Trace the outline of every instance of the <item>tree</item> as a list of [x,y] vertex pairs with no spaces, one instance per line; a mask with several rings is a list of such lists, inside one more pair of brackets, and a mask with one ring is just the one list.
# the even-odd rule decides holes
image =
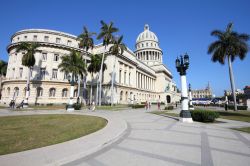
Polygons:
[[[103,68],[104,56],[105,55],[106,47],[108,47],[110,43],[111,44],[112,44],[114,37],[113,38],[113,33],[117,32],[118,30],[118,28],[113,27],[113,22],[111,22],[108,24],[107,24],[103,21],[101,21],[101,25],[102,25],[100,34],[97,37],[98,40],[102,39],[103,41],[102,43],[104,47],[104,51],[102,56],[102,60],[101,67],[100,71],[104,71],[102,70]],[[100,84],[99,102],[99,105],[101,105],[101,101],[102,87],[102,72],[100,72],[99,80]]]
[[233,23],[229,23],[226,29],[226,31],[215,30],[211,32],[211,35],[216,37],[219,39],[218,40],[210,44],[208,51],[209,54],[212,54],[212,61],[215,62],[219,61],[218,62],[223,65],[225,62],[226,57],[228,61],[230,80],[231,88],[233,96],[234,102],[234,110],[237,111],[236,97],[235,94],[235,87],[233,71],[232,66],[232,62],[238,57],[242,60],[245,58],[248,51],[248,46],[247,42],[249,39],[249,35],[247,34],[240,34],[232,30]]
[[[92,37],[92,36],[96,34],[97,33],[91,32],[89,32],[87,28],[87,27],[84,26],[83,29],[83,33],[79,35],[77,39],[80,43],[79,42],[79,47],[86,51],[86,53],[87,55],[87,51],[90,49],[93,49],[94,45],[94,41]],[[78,91],[78,95],[79,97],[80,89],[80,79],[78,83],[79,84],[78,87],[79,87]],[[85,83],[84,85],[86,85]]]
[[23,51],[25,52],[22,58],[22,65],[28,67],[28,75],[26,85],[26,94],[24,102],[24,106],[28,106],[28,100],[30,92],[30,83],[31,69],[35,64],[36,60],[34,54],[37,52],[41,52],[37,48],[41,46],[37,43],[22,42],[21,44],[16,47],[16,52]]
[[111,106],[113,106],[114,98],[114,82],[115,72],[115,68],[116,60],[117,56],[122,55],[123,55],[125,49],[126,51],[127,49],[127,48],[123,42],[122,43],[123,36],[119,37],[118,37],[113,40],[113,44],[110,48],[110,50],[109,50],[111,54],[115,55],[115,59],[114,61],[112,74],[111,89]]
[[[86,66],[84,61],[81,55],[80,56],[80,52],[75,51],[71,51],[70,55],[66,55],[61,57],[62,60],[58,67],[59,68],[61,72],[65,72],[66,73],[71,74],[71,78],[73,81],[71,80],[71,88],[70,99],[74,98],[73,97],[74,85],[74,79],[81,79],[77,76],[84,77],[82,76],[86,74]],[[71,102],[70,105],[72,104]],[[72,101],[71,99],[70,101]]]
[[[92,78],[91,82],[90,97],[90,103],[92,103],[93,90],[93,86],[94,74],[99,72],[101,68],[101,65],[102,59],[101,55],[95,54],[91,56],[90,65],[89,63],[88,69],[87,69],[90,74],[91,72],[91,78]],[[103,65],[103,71],[106,70],[107,67],[105,63]]]
[[2,95],[1,92],[2,94],[2,76],[5,76],[7,71],[7,64],[8,66],[7,62],[6,62],[2,60],[0,60],[0,100]]

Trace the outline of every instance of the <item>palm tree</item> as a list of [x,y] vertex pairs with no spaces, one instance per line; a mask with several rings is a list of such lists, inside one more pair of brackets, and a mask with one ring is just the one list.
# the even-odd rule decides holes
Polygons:
[[2,95],[1,92],[2,94],[2,76],[5,76],[7,71],[7,64],[8,66],[7,62],[6,62],[2,60],[0,60],[0,100]]
[[34,54],[37,52],[41,52],[38,49],[39,46],[41,46],[37,43],[33,43],[23,42],[21,44],[16,47],[16,52],[23,51],[25,51],[25,53],[22,58],[22,65],[28,67],[28,75],[26,85],[26,94],[24,102],[24,106],[27,107],[28,105],[28,100],[30,92],[30,83],[31,69],[35,64],[36,60]]
[[[91,78],[92,78],[91,82],[90,97],[90,103],[92,103],[93,89],[93,84],[94,74],[99,72],[101,67],[101,64],[102,60],[101,55],[95,54],[91,56],[90,65],[89,63],[88,69],[87,69],[90,74],[91,72]],[[105,70],[107,68],[105,62],[103,65],[103,69]]]
[[[96,34],[97,33],[91,32],[89,32],[87,28],[87,27],[84,26],[83,29],[83,33],[79,35],[77,39],[80,43],[79,42],[79,47],[86,51],[86,54],[89,49],[93,49],[94,45],[94,41],[92,37],[92,36]],[[78,84],[78,88],[79,86],[78,91],[78,97],[80,94],[79,95],[80,91],[80,78]],[[86,84],[82,85],[84,86],[83,88],[85,89]]]
[[115,55],[115,59],[114,61],[112,75],[111,90],[111,106],[113,106],[114,98],[114,82],[115,72],[115,68],[116,60],[117,56],[122,55],[123,55],[124,50],[127,50],[127,48],[123,42],[122,43],[123,36],[119,37],[118,37],[114,39],[113,44],[110,48],[110,50],[108,50],[112,53],[111,54]]
[[[102,60],[101,67],[100,71],[104,71],[101,69],[103,69],[103,65],[105,52],[107,45],[108,47],[110,43],[111,45],[113,40],[114,39],[113,34],[114,33],[118,31],[118,28],[113,27],[113,22],[111,22],[108,24],[107,24],[103,21],[101,21],[101,25],[102,25],[100,34],[97,37],[98,40],[102,39],[103,41],[104,51],[102,56]],[[100,81],[99,101],[99,105],[101,105],[101,101],[102,85],[102,72],[100,72],[99,83]]]
[[248,51],[248,46],[247,42],[249,39],[249,35],[247,34],[240,34],[232,30],[233,23],[229,23],[226,29],[226,31],[215,30],[211,32],[211,35],[216,37],[219,39],[218,40],[210,44],[208,51],[209,54],[212,54],[212,59],[213,63],[218,61],[221,65],[225,63],[225,59],[227,58],[228,62],[230,79],[231,87],[232,92],[234,101],[234,110],[237,111],[236,99],[235,92],[235,87],[234,78],[233,74],[232,63],[236,57],[238,57],[242,60],[244,59]]
[[73,100],[74,83],[77,79],[81,79],[77,77],[79,76],[84,77],[82,76],[86,74],[86,66],[84,61],[81,55],[80,56],[80,52],[74,51],[72,51],[69,56],[67,55],[61,57],[62,60],[58,67],[59,68],[61,72],[65,72],[66,73],[71,74],[71,80],[69,79],[70,83],[71,81],[71,86],[70,101],[69,105],[72,105],[73,103],[72,98]]

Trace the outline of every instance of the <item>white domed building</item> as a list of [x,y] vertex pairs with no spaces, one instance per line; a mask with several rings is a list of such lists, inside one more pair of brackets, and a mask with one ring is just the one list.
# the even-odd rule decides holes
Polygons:
[[[105,51],[107,53],[109,48],[104,49],[101,44],[97,45],[91,50],[88,53],[78,47],[77,36],[62,32],[42,29],[26,29],[15,33],[11,38],[11,43],[7,48],[9,58],[6,79],[3,83],[1,103],[8,104],[13,99],[18,103],[25,99],[25,88],[28,71],[27,67],[21,65],[21,60],[24,52],[16,52],[16,46],[23,42],[38,42],[41,46],[37,49],[41,50],[35,54],[36,62],[31,72],[31,79],[29,104],[44,104],[53,103],[57,104],[68,103],[70,86],[65,73],[62,73],[58,67],[61,61],[61,56],[69,55],[71,50],[76,50],[81,52],[88,66],[91,54],[100,54]],[[145,24],[144,31],[137,36],[135,53],[128,48],[122,55],[120,55],[116,59],[114,55],[107,54],[106,60],[107,68],[103,75],[102,103],[111,103],[111,77],[114,64],[115,63],[114,103],[121,104],[139,103],[147,101],[152,102],[156,102],[173,103],[180,100],[180,95],[177,91],[176,84],[173,82],[171,73],[163,63],[163,53],[159,45],[159,41],[156,35],[149,30],[149,26]],[[83,101],[89,102],[90,97],[89,90],[92,79],[89,73],[81,83],[81,87],[75,86],[74,96],[76,101],[78,88],[80,90],[80,96]],[[94,100],[95,100],[96,88],[93,89]],[[97,77],[95,74],[94,85],[95,88]]]

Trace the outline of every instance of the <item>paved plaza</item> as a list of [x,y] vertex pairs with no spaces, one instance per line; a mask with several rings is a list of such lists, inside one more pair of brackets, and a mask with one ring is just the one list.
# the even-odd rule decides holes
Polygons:
[[[108,119],[109,123],[105,128],[97,132],[81,138],[59,144],[23,152],[0,156],[0,165],[23,165],[27,166],[32,165],[57,165],[74,166],[78,165],[85,166],[143,166],[190,165],[196,166],[200,165],[205,166],[210,166],[214,165],[221,166],[249,165],[250,161],[250,134],[235,131],[230,129],[230,127],[250,126],[250,123],[238,122],[227,120],[223,123],[207,124],[195,122],[191,124],[185,123],[181,123],[174,119],[149,113],[144,110],[137,110],[111,111],[98,111],[94,112],[84,111],[75,112],[75,114],[79,114],[100,116]],[[5,110],[0,110],[0,116],[23,114],[36,114],[59,113],[67,113],[63,110],[53,111],[32,111],[12,112]]]

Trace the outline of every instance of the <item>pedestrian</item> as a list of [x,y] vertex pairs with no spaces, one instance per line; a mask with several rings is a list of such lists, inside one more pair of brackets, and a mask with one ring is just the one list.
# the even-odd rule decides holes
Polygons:
[[149,100],[149,111],[151,108],[151,102]]
[[160,102],[159,100],[157,104],[158,106],[158,110],[160,110]]
[[91,110],[94,111],[95,111],[95,102],[93,100],[92,105],[92,106]]
[[145,109],[148,110],[148,102],[146,100],[145,105]]
[[176,109],[177,107],[177,101],[176,103]]
[[226,95],[225,100],[225,111],[229,110],[228,109],[228,99]]

